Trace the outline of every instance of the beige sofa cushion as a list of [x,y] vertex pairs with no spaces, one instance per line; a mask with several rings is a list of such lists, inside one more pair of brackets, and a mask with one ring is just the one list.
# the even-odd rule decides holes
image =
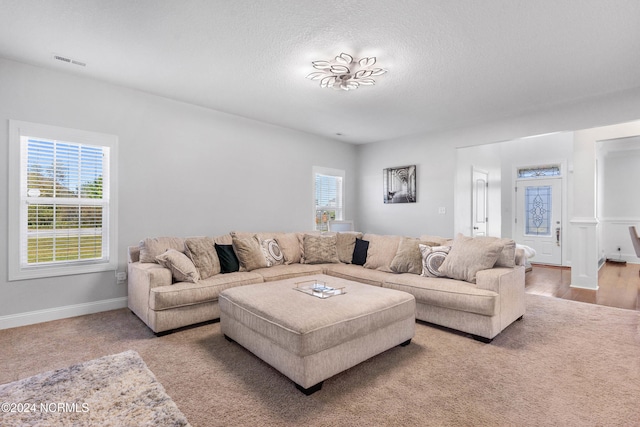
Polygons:
[[164,253],[156,257],[159,264],[166,268],[170,269],[173,277],[176,282],[191,282],[196,283],[201,279],[198,271],[192,261],[185,254],[173,249],[169,249]]
[[419,239],[422,241],[433,242],[433,244],[428,246],[449,246],[453,243],[453,239],[439,236],[431,235],[421,235]]
[[173,249],[183,253],[185,252],[184,239],[177,237],[156,237],[154,238],[147,238],[139,242],[140,251],[139,260],[142,263],[158,263],[156,257],[164,253],[169,249]]
[[225,234],[223,235],[217,236],[213,238],[215,243],[219,245],[232,245],[232,236],[229,234]]
[[163,286],[152,288],[149,292],[149,308],[152,310],[165,310],[174,308],[194,305],[207,302],[216,301],[220,293],[224,290],[233,287],[261,283],[263,281],[262,277],[254,272],[233,272],[235,273],[221,274],[202,280],[195,284],[191,283],[176,283],[171,286]]
[[285,264],[293,264],[300,263],[302,258],[302,234],[298,233],[278,233],[275,238],[284,256],[284,260]]
[[221,271],[220,263],[214,246],[215,242],[213,238],[209,237],[192,237],[185,239],[185,253],[191,260],[197,269],[201,279],[205,279],[220,273]]
[[383,283],[383,287],[402,291],[412,294],[416,299],[417,304],[422,304],[478,314],[488,316],[494,316],[498,313],[500,296],[495,292],[478,288],[473,284],[457,280],[445,278],[429,278],[408,274],[390,275]]
[[449,253],[440,267],[439,271],[448,277],[473,283],[476,281],[476,273],[481,270],[492,268],[495,264],[504,246],[503,243],[497,240],[483,239],[476,239],[459,234],[455,239]]
[[369,242],[366,261],[364,267],[368,269],[373,269],[382,271],[391,272],[390,266],[397,251],[402,238],[401,236],[365,234],[363,239]]
[[324,273],[328,275],[354,281],[368,284],[374,286],[382,286],[383,281],[389,276],[393,274],[392,273],[363,268],[363,266],[352,264],[346,264],[340,263],[338,264],[328,264],[324,265]]
[[[237,231],[233,231],[228,234],[233,237],[234,236],[240,238],[251,238],[256,236],[256,232],[249,232]],[[271,237],[270,235],[266,235],[266,233],[265,232],[263,238],[267,238]]]
[[404,273],[421,274],[423,270],[423,265],[419,244],[431,246],[436,245],[435,242],[426,241],[422,241],[416,238],[402,237],[398,247],[398,249],[390,265],[391,271],[395,273]]
[[264,281],[268,282],[306,276],[314,274],[323,274],[323,264],[304,264],[296,263],[298,264],[282,265],[278,265],[271,267],[254,270],[251,272],[259,274],[263,277]]
[[317,235],[305,234],[303,238],[304,262],[306,264],[339,263],[337,248],[337,235]]
[[240,237],[234,233],[232,236],[232,242],[233,248],[238,258],[241,267],[248,272],[259,268],[263,268],[268,266],[267,262],[257,237],[254,236],[250,237]]
[[337,247],[338,257],[340,262],[348,264],[352,262],[356,239],[358,238],[362,238],[362,233],[356,232],[338,232],[337,235]]
[[495,267],[504,267],[511,268],[515,267],[516,263],[515,262],[516,258],[515,254],[516,248],[516,244],[514,240],[506,238],[500,238],[485,236],[476,237],[476,239],[491,241],[497,241],[503,244],[503,248],[496,262]]

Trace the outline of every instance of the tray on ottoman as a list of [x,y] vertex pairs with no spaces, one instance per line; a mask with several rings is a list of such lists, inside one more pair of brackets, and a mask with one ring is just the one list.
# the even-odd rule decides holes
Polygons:
[[333,296],[342,295],[346,293],[345,287],[338,288],[330,286],[325,282],[315,279],[311,280],[307,280],[300,282],[296,282],[296,285],[294,289],[308,294],[320,298],[328,298]]
[[325,275],[313,275],[308,280],[317,280],[333,288],[344,288],[344,294],[330,298],[316,298],[294,289],[301,278],[290,279],[262,284],[243,286],[225,290],[219,297],[221,329],[226,338],[238,343],[291,379],[302,392],[310,394],[320,389],[324,380],[397,345],[409,343],[415,332],[415,300],[413,296],[404,292],[363,284]]

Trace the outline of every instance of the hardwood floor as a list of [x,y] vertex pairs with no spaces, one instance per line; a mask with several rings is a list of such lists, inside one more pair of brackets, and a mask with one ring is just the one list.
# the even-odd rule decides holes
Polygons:
[[571,300],[632,310],[640,311],[640,264],[632,264],[628,263],[623,265],[605,263],[599,271],[599,287],[598,291],[572,288],[570,287],[571,277],[571,271],[569,267],[557,267],[538,265],[534,264],[532,270],[526,273],[525,280],[525,289],[527,293],[544,295]]

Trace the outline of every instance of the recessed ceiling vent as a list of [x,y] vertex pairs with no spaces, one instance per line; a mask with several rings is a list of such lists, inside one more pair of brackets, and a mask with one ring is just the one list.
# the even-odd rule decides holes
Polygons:
[[54,54],[52,59],[59,61],[84,67],[86,67],[86,63],[64,56],[56,54]]

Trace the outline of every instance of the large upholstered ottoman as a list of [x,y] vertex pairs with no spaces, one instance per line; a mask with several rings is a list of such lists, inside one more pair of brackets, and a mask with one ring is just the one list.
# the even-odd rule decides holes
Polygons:
[[[324,380],[397,345],[408,345],[415,332],[415,300],[412,295],[404,292],[363,284],[325,275],[316,275],[306,277],[238,287],[223,291],[219,297],[221,329],[225,337],[240,344],[292,380],[303,393],[310,394],[320,389]],[[344,287],[346,293],[323,299],[294,289],[300,281],[318,280],[334,288]]]

